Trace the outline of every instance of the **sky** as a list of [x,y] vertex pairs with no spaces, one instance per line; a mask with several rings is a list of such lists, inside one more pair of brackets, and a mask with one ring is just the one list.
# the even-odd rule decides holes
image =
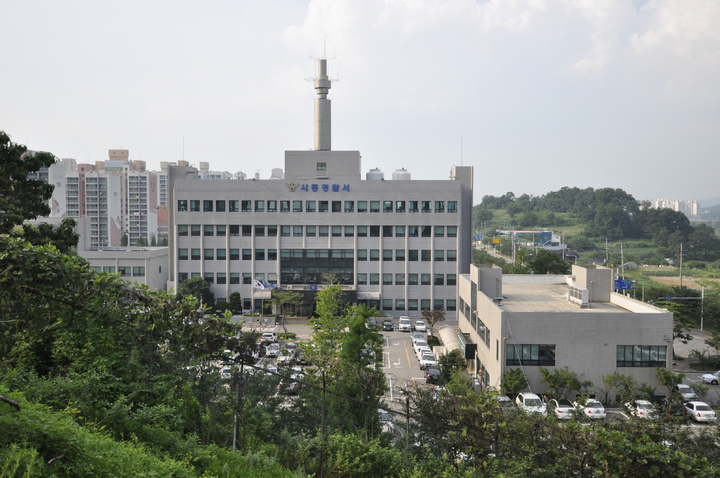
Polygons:
[[313,148],[313,79],[318,57],[327,57],[332,79],[332,150],[360,150],[363,173],[379,167],[389,180],[397,169],[406,168],[414,179],[448,179],[452,165],[474,166],[475,204],[485,195],[522,194],[537,196],[565,187],[620,188],[641,200],[655,198],[697,200],[704,206],[719,203],[720,141],[720,1],[714,0],[342,0],[144,1],[100,2],[92,0],[44,1],[3,1],[3,25],[0,31],[0,129],[29,148],[88,163],[108,159],[108,149],[129,149],[131,159],[146,161],[149,169],[158,170],[161,161],[209,162],[211,169],[268,178],[272,168],[284,168],[284,151]]

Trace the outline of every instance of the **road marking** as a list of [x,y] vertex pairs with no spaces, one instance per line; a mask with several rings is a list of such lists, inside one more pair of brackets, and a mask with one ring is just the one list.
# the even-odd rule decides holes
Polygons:
[[408,367],[412,367],[410,359],[409,352],[407,346],[405,348],[408,364]]
[[393,365],[397,368],[401,368],[402,367],[401,360],[402,359],[398,359],[398,361]]

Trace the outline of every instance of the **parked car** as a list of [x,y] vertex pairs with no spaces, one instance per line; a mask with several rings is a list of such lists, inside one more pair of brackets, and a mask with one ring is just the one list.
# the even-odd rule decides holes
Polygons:
[[547,408],[552,413],[553,411],[558,419],[571,419],[575,418],[576,407],[573,404],[573,403],[566,399],[552,399],[548,401]]
[[411,340],[414,342],[416,340],[426,340],[427,337],[426,334],[425,334],[421,332],[412,332],[411,336]]
[[414,340],[413,343],[413,347],[417,355],[417,351],[421,348],[429,348],[429,347],[427,343],[424,339],[422,340]]
[[278,364],[286,364],[284,365],[292,364],[295,358],[295,349],[285,348],[287,349],[281,351],[278,355],[278,359],[277,360]]
[[515,402],[519,409],[531,414],[545,416],[547,415],[547,408],[545,403],[535,394],[531,392],[520,392],[516,398]]
[[673,387],[673,392],[678,394],[683,402],[686,402],[699,400],[699,398],[690,386],[685,384],[679,384]]
[[402,316],[399,320],[399,325],[398,330],[404,332],[411,332],[412,326],[411,328],[411,323],[410,318],[406,316]]
[[283,379],[278,385],[279,392],[283,394],[288,395],[296,394],[300,387],[300,383],[297,381],[304,379],[304,374],[295,373],[291,374],[289,379]]
[[419,361],[422,356],[423,355],[428,354],[432,354],[432,350],[429,347],[425,346],[426,347],[421,347],[417,349],[416,350],[416,355]]
[[281,347],[279,343],[272,343],[267,346],[266,353],[267,357],[277,358],[279,355],[281,351]]
[[395,434],[395,427],[393,421],[393,417],[391,413],[383,409],[378,409],[379,421],[381,428],[382,432]]
[[437,366],[437,361],[434,354],[430,353],[424,353],[420,358],[419,363],[420,361],[420,369],[422,370],[433,367],[436,368]]
[[705,383],[713,385],[717,385],[719,383],[720,379],[720,371],[717,371],[711,374],[706,374],[702,375],[702,379]]
[[690,401],[685,404],[686,413],[694,422],[717,422],[717,417],[716,413],[707,403],[698,401]]
[[431,384],[438,384],[441,376],[441,373],[439,369],[431,367],[426,370],[425,379],[426,377],[426,383]]
[[426,332],[427,330],[427,328],[424,322],[425,321],[419,320],[417,321],[415,321],[414,326],[415,331],[422,332]]
[[388,319],[387,319],[382,322],[382,327],[384,331],[393,331],[394,329],[394,324],[392,320]]
[[629,410],[630,414],[636,417],[646,419],[652,419],[657,416],[655,407],[652,404],[652,403],[646,400],[634,400],[636,401],[629,402],[624,405]]
[[515,409],[515,407],[511,399],[506,395],[499,395],[495,397],[497,398],[499,408],[503,410],[504,411]]
[[586,417],[593,419],[606,419],[606,412],[602,404],[597,400],[589,398],[582,404],[579,402],[575,402],[574,404],[579,413]]
[[277,343],[278,341],[278,337],[276,333],[274,332],[264,332],[262,335],[262,341],[269,344],[270,343]]
[[296,355],[296,363],[299,365],[305,366],[310,365],[309,359],[303,350],[299,349]]

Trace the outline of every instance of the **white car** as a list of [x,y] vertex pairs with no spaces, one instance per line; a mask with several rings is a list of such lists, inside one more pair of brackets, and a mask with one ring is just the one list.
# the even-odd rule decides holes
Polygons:
[[598,400],[592,399],[587,399],[584,404],[577,402],[574,404],[579,413],[589,418],[594,419],[606,419],[606,412],[602,404]]
[[423,370],[432,367],[437,367],[437,361],[435,357],[432,353],[425,353],[419,358],[420,365],[420,369]]
[[276,333],[274,332],[266,332],[262,334],[262,340],[266,343],[277,343],[278,341],[278,337]]
[[527,413],[535,415],[547,416],[547,408],[545,403],[535,394],[531,392],[520,392],[516,398],[515,402],[519,409],[524,411]]
[[429,347],[425,346],[426,347],[421,347],[417,349],[416,350],[416,355],[419,361],[422,356],[423,355],[428,354],[432,354],[432,350]]
[[420,320],[418,321],[416,321],[414,325],[415,331],[420,332],[426,332],[427,330],[427,328],[424,322],[425,321]]
[[410,318],[406,316],[401,316],[399,320],[398,330],[402,332],[411,332],[412,328]]
[[713,385],[717,385],[719,383],[720,379],[720,371],[716,371],[715,373],[702,375],[702,379],[705,383]]
[[413,343],[413,347],[416,353],[421,348],[430,348],[425,340],[415,340]]
[[281,347],[279,343],[272,343],[268,345],[266,353],[267,357],[272,357],[276,358],[280,355],[281,351]]
[[673,392],[679,394],[682,402],[696,401],[700,399],[690,386],[685,384],[679,384],[673,387]]
[[575,418],[576,407],[573,404],[573,403],[566,399],[550,399],[546,407],[553,412],[554,412],[557,418],[563,420],[567,420]]
[[652,403],[646,400],[635,400],[635,401],[626,403],[625,406],[629,410],[630,414],[636,417],[646,419],[654,419],[657,415],[656,410]]
[[684,404],[686,411],[686,415],[690,417],[693,421],[700,422],[717,422],[717,417],[716,412],[706,403],[698,401],[691,401]]

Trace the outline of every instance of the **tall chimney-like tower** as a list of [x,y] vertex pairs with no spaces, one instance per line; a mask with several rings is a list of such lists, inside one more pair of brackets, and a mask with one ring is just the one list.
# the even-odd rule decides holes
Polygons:
[[315,131],[314,150],[319,151],[331,151],[331,101],[327,98],[329,90],[331,87],[331,81],[327,74],[327,59],[318,59],[318,74],[314,81],[314,87],[318,96],[315,100]]

